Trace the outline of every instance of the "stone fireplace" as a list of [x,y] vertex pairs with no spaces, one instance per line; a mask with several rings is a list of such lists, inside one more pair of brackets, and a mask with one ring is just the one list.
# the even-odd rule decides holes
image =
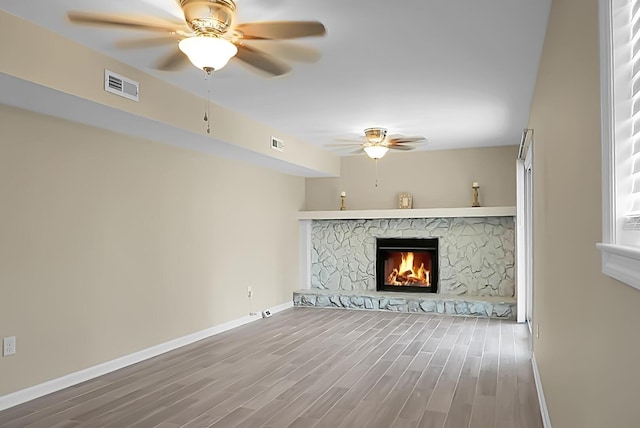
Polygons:
[[410,238],[376,238],[376,291],[432,293],[437,292],[439,259],[438,258],[438,238],[424,238],[420,239]]
[[[308,306],[485,316],[516,319],[515,278],[515,207],[470,208],[351,211],[301,212],[301,290],[294,291],[294,306]],[[417,246],[428,241],[429,258],[421,253]],[[379,285],[379,278],[386,282]]]
[[376,280],[376,239],[391,239],[404,238],[415,239],[438,238],[439,273],[437,294],[484,296],[514,296],[515,286],[515,226],[513,217],[477,217],[473,218],[418,218],[396,219],[357,219],[313,220],[310,225],[310,289],[377,291]]

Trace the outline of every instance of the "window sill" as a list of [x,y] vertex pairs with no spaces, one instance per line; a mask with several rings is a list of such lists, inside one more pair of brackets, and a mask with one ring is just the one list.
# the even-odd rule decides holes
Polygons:
[[602,272],[607,275],[632,287],[640,290],[640,249],[636,248],[622,246],[618,245],[597,243],[596,247],[601,251],[602,259]]

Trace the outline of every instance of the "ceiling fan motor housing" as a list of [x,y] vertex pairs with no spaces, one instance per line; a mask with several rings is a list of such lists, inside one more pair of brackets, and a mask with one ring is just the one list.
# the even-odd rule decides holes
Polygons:
[[180,1],[185,17],[185,19],[191,29],[196,33],[200,35],[220,36],[226,33],[230,29],[236,9],[235,3],[231,0],[182,0]]
[[368,128],[364,130],[365,136],[366,141],[373,145],[382,143],[385,139],[387,135],[387,129],[383,128]]

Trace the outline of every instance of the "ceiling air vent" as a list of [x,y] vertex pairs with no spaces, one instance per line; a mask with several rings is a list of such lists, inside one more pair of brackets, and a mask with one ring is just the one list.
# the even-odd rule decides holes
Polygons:
[[271,148],[278,151],[283,152],[284,150],[284,141],[272,136],[271,139]]
[[105,91],[136,101],[139,101],[139,83],[133,80],[124,77],[105,68]]

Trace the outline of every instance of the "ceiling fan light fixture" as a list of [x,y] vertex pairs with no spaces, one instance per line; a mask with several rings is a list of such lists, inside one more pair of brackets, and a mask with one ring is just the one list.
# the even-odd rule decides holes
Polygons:
[[383,145],[368,145],[363,148],[365,152],[371,159],[375,159],[376,160],[381,158],[388,152],[389,148]]
[[202,35],[193,37],[186,38],[180,41],[178,45],[180,50],[186,55],[194,66],[201,69],[209,69],[218,70],[224,67],[232,57],[236,55],[238,50],[236,46],[226,39],[214,36],[206,36]]

